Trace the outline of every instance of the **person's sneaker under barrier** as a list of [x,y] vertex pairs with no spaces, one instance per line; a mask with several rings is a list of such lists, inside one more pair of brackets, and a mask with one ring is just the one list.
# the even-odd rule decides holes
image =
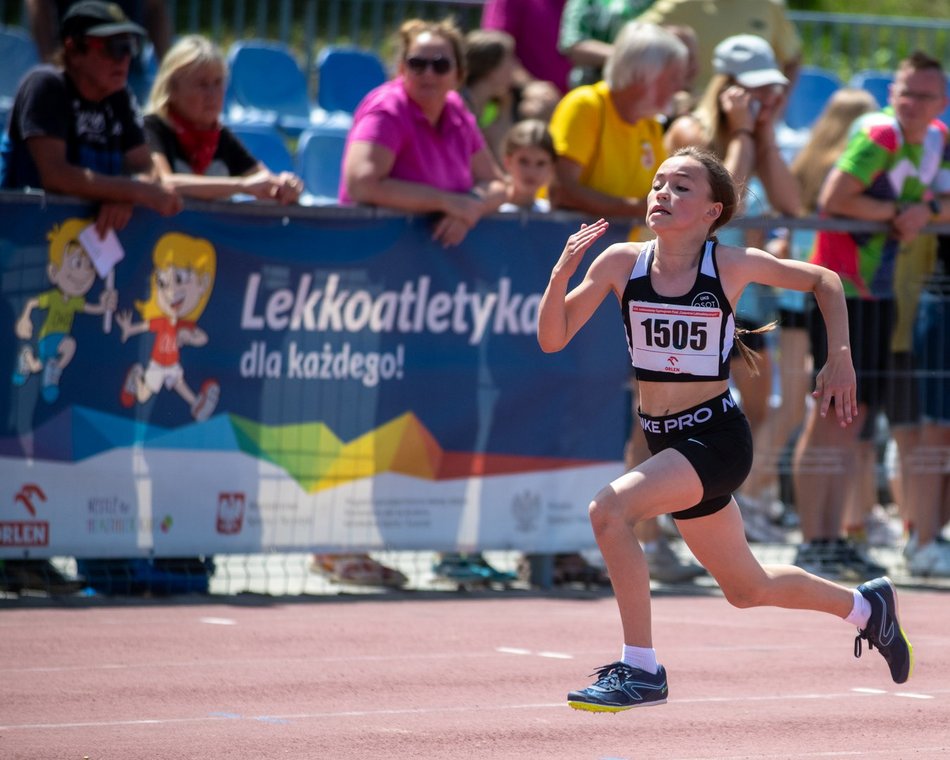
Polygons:
[[650,551],[645,551],[645,555],[651,580],[661,583],[684,583],[706,574],[706,569],[691,561],[683,561],[675,552],[666,539],[661,537],[655,543]]
[[867,553],[862,551],[852,540],[839,538],[830,544],[831,550],[846,573],[856,576],[856,579],[879,576],[887,572],[887,568],[873,560]]
[[665,669],[660,665],[656,674],[652,674],[619,661],[599,668],[593,675],[597,676],[597,680],[593,685],[581,690],[570,692],[567,697],[568,705],[575,709],[596,712],[618,712],[641,706],[661,705],[667,702],[668,688]]
[[856,658],[861,656],[861,639],[867,640],[869,649],[877,649],[888,664],[892,678],[897,683],[904,683],[909,679],[913,671],[914,663],[913,649],[899,623],[899,614],[896,589],[890,579],[884,576],[859,585],[857,589],[868,601],[871,607],[871,613],[865,629],[859,629],[855,641],[854,652]]

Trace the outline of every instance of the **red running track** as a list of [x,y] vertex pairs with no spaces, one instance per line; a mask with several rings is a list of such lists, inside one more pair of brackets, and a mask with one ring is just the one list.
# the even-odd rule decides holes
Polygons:
[[896,687],[877,651],[853,659],[853,627],[825,615],[772,609],[736,610],[718,596],[661,596],[654,600],[655,645],[669,673],[671,696],[668,705],[611,715],[574,712],[564,705],[566,691],[588,684],[587,673],[619,656],[619,624],[612,597],[537,596],[512,592],[501,595],[295,600],[233,600],[209,603],[78,603],[59,608],[8,607],[0,611],[0,756],[6,760],[62,758],[98,760],[260,758],[542,758],[556,760],[799,758],[949,758],[950,749],[950,596],[935,591],[901,590],[902,620],[917,653],[917,671],[907,684]]

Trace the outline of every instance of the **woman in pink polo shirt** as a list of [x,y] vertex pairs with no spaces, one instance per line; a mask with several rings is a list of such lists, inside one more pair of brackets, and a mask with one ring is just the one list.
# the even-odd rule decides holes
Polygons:
[[505,187],[502,173],[489,152],[475,120],[456,90],[463,80],[464,44],[460,30],[450,21],[409,20],[399,30],[399,60],[397,77],[368,93],[355,113],[345,149],[339,198],[341,203],[366,203],[412,212],[441,214],[434,228],[434,238],[446,246],[457,245],[482,216],[494,212],[505,199]]

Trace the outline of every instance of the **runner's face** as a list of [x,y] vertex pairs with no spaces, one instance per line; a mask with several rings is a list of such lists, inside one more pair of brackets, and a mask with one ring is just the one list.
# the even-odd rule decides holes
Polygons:
[[711,200],[711,191],[705,167],[693,157],[679,156],[668,159],[659,168],[655,175],[647,203],[647,225],[659,234],[660,230],[691,229],[702,223],[708,228],[721,212],[722,205]]

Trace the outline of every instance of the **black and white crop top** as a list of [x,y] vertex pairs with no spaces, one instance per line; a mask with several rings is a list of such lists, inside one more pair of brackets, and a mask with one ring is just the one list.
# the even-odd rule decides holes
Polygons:
[[672,297],[659,296],[652,286],[650,273],[655,250],[652,240],[638,257],[621,299],[622,311],[628,346],[637,379],[649,381],[707,381],[728,379],[730,353],[734,342],[735,324],[732,308],[722,288],[715,256],[715,241],[706,241],[694,285],[685,295]]

